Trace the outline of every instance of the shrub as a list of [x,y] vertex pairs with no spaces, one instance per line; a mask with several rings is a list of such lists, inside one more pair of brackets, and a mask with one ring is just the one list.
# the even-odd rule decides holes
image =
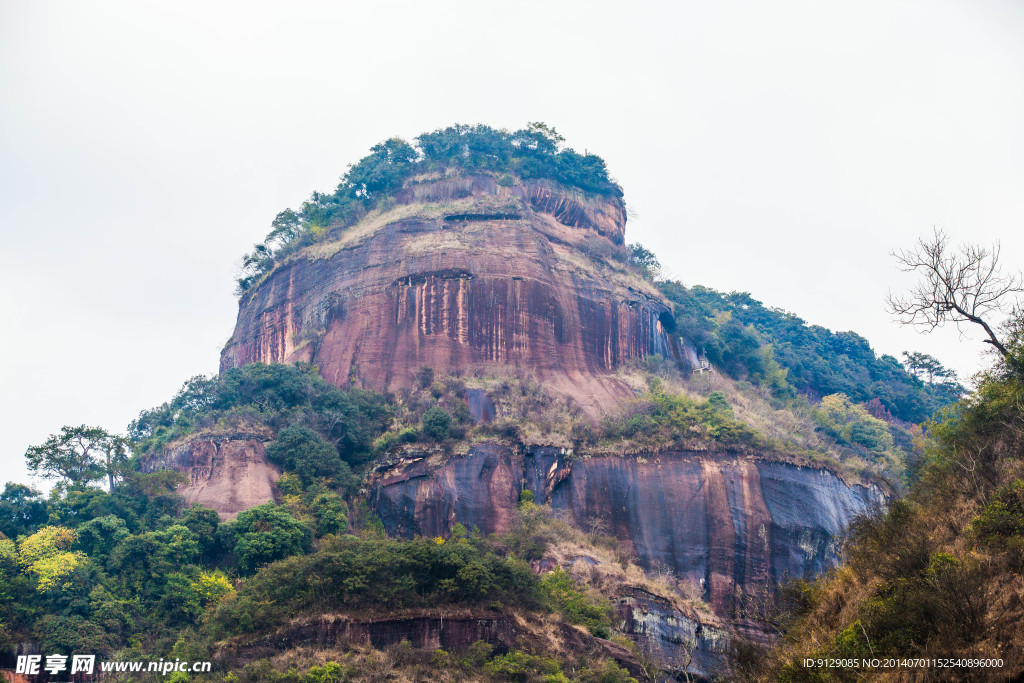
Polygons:
[[761,443],[759,435],[749,426],[733,417],[731,408],[722,394],[713,394],[706,401],[696,401],[685,396],[666,393],[656,382],[647,394],[633,404],[632,410],[619,417],[606,419],[603,425],[604,434],[610,438],[635,438],[668,441],[697,438],[714,440],[726,445],[757,445]]
[[339,534],[345,532],[348,526],[346,507],[342,498],[333,492],[324,492],[314,497],[311,506],[316,523],[315,524],[317,537],[331,534]]
[[309,671],[302,679],[302,683],[342,683],[350,678],[352,671],[352,667],[348,666],[344,668],[336,662],[330,661],[321,666],[313,666]]
[[596,662],[590,662],[579,671],[576,679],[581,683],[638,683],[637,679],[633,678],[627,670],[617,665],[614,660],[605,658]]
[[507,653],[495,657],[486,664],[484,668],[491,675],[499,679],[526,683],[534,681],[543,681],[547,683],[568,683],[568,679],[564,674],[558,661],[549,657],[542,657],[517,650],[512,650]]
[[971,530],[988,545],[1001,545],[1009,538],[1015,536],[1024,536],[1024,479],[1016,479],[999,490],[992,500],[972,522]]
[[442,408],[436,406],[427,410],[424,414],[422,420],[422,430],[425,436],[437,441],[441,441],[447,438],[450,434],[452,423],[452,419],[450,414]]
[[351,475],[351,471],[347,463],[342,460],[336,448],[327,442],[313,430],[303,425],[293,424],[280,431],[275,441],[268,445],[266,450],[269,458],[280,465],[287,471],[294,472],[306,487],[316,479],[326,479],[332,482],[347,482]]
[[420,388],[425,389],[433,384],[435,373],[432,367],[424,366],[416,374],[416,381]]
[[294,555],[308,552],[312,542],[312,533],[308,527],[291,516],[287,511],[273,503],[267,503],[241,512],[232,527],[233,534],[237,540],[234,545],[234,552],[238,559],[239,568],[246,573],[251,573],[261,565]]
[[592,634],[607,639],[611,632],[611,605],[605,598],[589,591],[578,583],[568,572],[557,567],[542,578],[540,584],[541,590],[551,607],[560,612],[569,623],[585,626]]

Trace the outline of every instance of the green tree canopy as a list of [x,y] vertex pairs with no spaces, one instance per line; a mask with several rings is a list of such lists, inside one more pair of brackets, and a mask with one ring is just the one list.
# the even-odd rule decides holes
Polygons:
[[294,472],[306,486],[318,479],[326,479],[332,482],[346,480],[351,474],[350,468],[341,458],[336,448],[326,441],[316,432],[308,427],[298,424],[293,424],[280,431],[275,441],[268,445],[267,454],[270,459],[279,464],[287,471]]
[[452,419],[450,414],[445,410],[437,405],[428,409],[422,417],[423,433],[430,438],[439,441],[443,440],[449,436],[452,424]]
[[80,486],[107,477],[110,490],[113,491],[117,479],[123,474],[127,459],[127,442],[121,437],[112,434],[101,428],[81,425],[76,427],[64,426],[58,434],[51,435],[43,445],[30,447],[26,453],[29,470],[38,476],[51,479],[58,479],[61,485]]
[[701,286],[686,287],[678,281],[660,281],[657,286],[672,303],[678,334],[705,353],[712,363],[731,377],[771,388],[776,397],[787,398],[794,389],[816,399],[823,396],[843,393],[856,403],[867,403],[876,398],[895,418],[910,422],[922,422],[938,408],[960,398],[954,385],[928,384],[890,355],[877,355],[866,339],[853,332],[835,332],[816,325],[810,325],[794,314],[766,306],[747,293],[725,293]]
[[240,513],[231,528],[235,540],[234,551],[238,560],[239,567],[243,572],[252,573],[259,567],[273,561],[308,552],[312,543],[312,533],[308,526],[297,520],[284,509],[272,503],[266,503]]
[[0,532],[11,539],[27,533],[46,522],[47,516],[46,504],[39,492],[27,486],[12,482],[7,482],[3,491],[0,495]]

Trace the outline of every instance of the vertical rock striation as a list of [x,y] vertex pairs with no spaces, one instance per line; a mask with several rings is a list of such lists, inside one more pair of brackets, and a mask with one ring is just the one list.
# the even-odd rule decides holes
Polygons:
[[294,254],[243,295],[235,331],[222,353],[221,370],[253,362],[315,361],[327,381],[390,391],[413,384],[415,371],[426,365],[440,372],[478,367],[527,369],[554,391],[574,398],[593,415],[629,392],[611,373],[626,360],[653,354],[675,357],[665,325],[671,326],[669,308],[656,290],[613,259],[589,257],[588,253],[609,253],[624,241],[625,211],[620,199],[596,197],[549,183],[530,181],[502,187],[489,175],[415,183],[400,192],[389,209],[373,212],[356,225],[329,233],[328,239]]
[[836,539],[853,517],[885,502],[884,494],[875,486],[849,485],[827,470],[717,453],[674,452],[647,458],[598,457],[568,462],[557,448],[536,448],[520,453],[504,445],[483,443],[472,448],[468,456],[442,462],[429,457],[376,474],[371,495],[372,503],[390,533],[407,537],[444,535],[456,521],[485,533],[508,531],[521,490],[529,489],[537,499],[581,522],[600,520],[647,567],[663,565],[702,588],[706,599],[720,616],[732,613],[737,595],[785,577],[820,573],[838,561]]

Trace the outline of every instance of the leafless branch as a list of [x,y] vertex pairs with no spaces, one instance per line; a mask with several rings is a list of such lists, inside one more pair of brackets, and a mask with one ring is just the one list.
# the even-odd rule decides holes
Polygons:
[[949,238],[943,231],[936,229],[931,238],[920,238],[914,248],[892,252],[903,272],[918,272],[923,277],[910,291],[903,295],[889,294],[886,298],[887,309],[902,324],[923,327],[930,331],[948,322],[955,324],[970,323],[982,327],[988,337],[984,341],[992,346],[1005,358],[1009,353],[993,329],[993,315],[1012,311],[1016,306],[1016,296],[1024,292],[1024,276],[1020,273],[1003,274],[1000,264],[1001,249],[998,242],[989,248],[971,244],[962,245],[958,250],[950,249]]

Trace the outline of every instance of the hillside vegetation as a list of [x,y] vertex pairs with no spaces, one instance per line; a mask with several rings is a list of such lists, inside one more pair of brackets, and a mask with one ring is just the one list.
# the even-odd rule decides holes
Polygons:
[[747,379],[770,390],[775,397],[785,399],[801,393],[816,401],[826,395],[843,394],[857,404],[872,404],[876,417],[886,416],[908,423],[918,423],[926,419],[938,408],[956,400],[965,390],[939,367],[924,379],[918,366],[910,363],[906,366],[892,356],[875,354],[867,340],[853,332],[833,332],[820,326],[810,325],[794,314],[766,306],[746,293],[722,293],[700,285],[688,288],[677,282],[662,282],[659,288],[675,306],[677,331],[707,355],[711,362],[735,379]]
[[[926,426],[925,458],[919,479],[905,498],[894,503],[886,513],[860,519],[851,529],[843,550],[844,564],[815,583],[799,582],[787,589],[783,602],[791,611],[782,622],[785,638],[764,667],[751,666],[753,677],[774,681],[860,680],[869,673],[883,680],[998,680],[1017,680],[1024,672],[1024,486],[1024,345],[1018,333],[1007,346],[1010,354],[993,369],[979,377],[976,392],[937,414]],[[1003,660],[1002,669],[960,668],[954,672],[937,669],[870,671],[854,669],[815,670],[803,667],[803,658],[990,658]]]
[[[613,454],[628,458],[682,449],[828,466],[845,477],[887,481],[894,492],[919,479],[913,494],[882,516],[857,522],[846,548],[847,565],[819,583],[798,582],[780,594],[790,607],[770,624],[787,639],[770,655],[751,643],[738,642],[735,673],[756,678],[800,680],[813,675],[796,664],[801,656],[876,653],[1019,653],[1020,572],[1024,550],[1024,490],[1019,462],[1023,388],[1017,354],[983,381],[979,390],[921,429],[917,424],[963,392],[934,358],[877,356],[862,337],[818,328],[749,297],[659,280],[653,253],[592,237],[569,260],[630,281],[654,300],[659,289],[674,309],[661,323],[711,360],[709,372],[690,373],[675,359],[648,357],[616,369],[615,380],[634,393],[594,419],[525,370],[485,368],[447,374],[420,367],[413,385],[388,395],[326,383],[315,365],[248,364],[212,377],[193,377],[169,402],[140,414],[122,437],[91,426],[66,427],[26,453],[30,471],[55,482],[49,495],[9,482],[0,496],[0,647],[30,642],[48,653],[93,653],[104,659],[218,659],[213,675],[164,680],[336,683],[353,680],[629,683],[664,676],[617,611],[638,593],[656,600],[694,631],[673,644],[693,656],[701,628],[726,633],[724,618],[758,619],[758,614],[713,615],[701,598],[705,589],[652,566],[650,575],[607,529],[581,530],[523,493],[504,534],[486,536],[455,523],[443,538],[388,539],[365,494],[374,476],[407,459],[454,459],[482,441],[558,447],[566,460]],[[337,189],[277,215],[268,238],[247,255],[239,289],[245,291],[291,253],[344,231],[421,174],[490,173],[500,186],[538,177],[621,201],[621,192],[599,157],[563,148],[556,130],[538,123],[512,133],[483,126],[455,126],[417,136],[414,144],[391,138],[348,169]],[[176,493],[184,475],[164,468],[173,449],[204,437],[254,441],[281,470],[272,501],[242,511],[231,521],[198,504],[187,507]],[[338,644],[323,648],[292,646],[289,633],[361,620],[453,617],[514,623],[515,642],[477,642],[457,651]],[[469,393],[488,404],[489,420],[473,421]]]
[[[436,378],[424,368],[419,389],[397,399],[326,384],[311,365],[248,365],[211,378],[195,377],[168,403],[142,413],[130,428],[132,458],[105,462],[99,452],[77,451],[77,461],[51,447],[42,457],[60,480],[48,497],[10,482],[0,497],[0,645],[34,641],[46,652],[90,652],[104,659],[144,659],[154,654],[197,660],[220,656],[219,674],[189,680],[316,681],[372,678],[382,662],[409,681],[443,672],[457,680],[635,681],[607,652],[574,651],[539,641],[528,650],[497,651],[484,642],[457,656],[440,651],[419,656],[405,649],[348,648],[332,662],[297,651],[272,661],[253,656],[225,659],[224,651],[291,626],[296,619],[370,618],[389,614],[490,614],[556,628],[575,625],[595,637],[618,639],[618,655],[634,662],[643,655],[617,629],[610,600],[622,586],[634,586],[713,621],[690,587],[648,578],[631,557],[618,552],[615,538],[580,532],[525,495],[510,533],[486,538],[456,525],[447,538],[390,539],[356,490],[365,473],[391,448],[413,440],[451,449],[468,434],[469,423],[455,378]],[[257,426],[271,437],[266,453],[281,465],[281,504],[269,503],[245,510],[230,522],[198,504],[186,508],[174,491],[182,475],[166,470],[145,474],[145,463],[167,446],[196,433],[243,433]],[[532,415],[548,399],[540,391],[530,398],[516,385],[508,384],[513,411]],[[558,571],[541,576],[528,562],[552,557]],[[108,475],[114,484],[107,492],[92,484]],[[75,479],[85,462],[93,475]],[[576,567],[580,557],[595,558]]]

